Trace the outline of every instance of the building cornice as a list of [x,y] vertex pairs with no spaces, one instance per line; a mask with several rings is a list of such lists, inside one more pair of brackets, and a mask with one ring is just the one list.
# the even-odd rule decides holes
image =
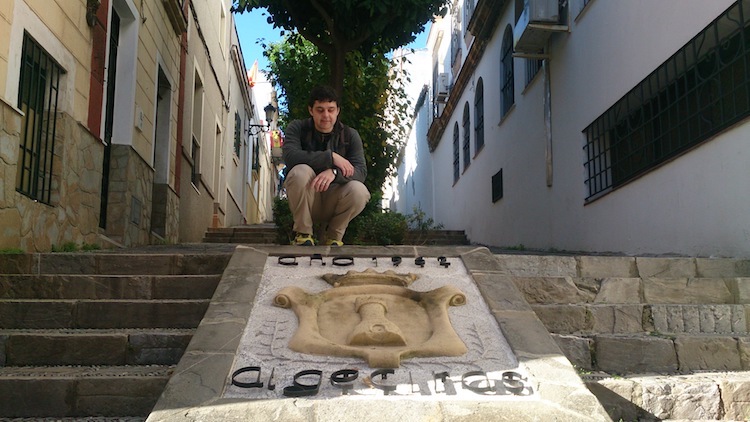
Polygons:
[[438,118],[434,119],[427,133],[429,147],[431,152],[436,149],[450,120],[459,100],[470,80],[475,68],[481,59],[488,43],[501,19],[502,12],[509,0],[479,0],[467,28],[475,37],[470,49],[451,90],[444,109]]

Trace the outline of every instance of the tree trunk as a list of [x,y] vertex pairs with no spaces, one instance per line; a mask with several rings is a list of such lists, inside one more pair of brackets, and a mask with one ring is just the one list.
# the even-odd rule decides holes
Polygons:
[[330,77],[330,84],[339,96],[341,100],[344,93],[344,84],[345,62],[346,52],[341,48],[335,45],[330,55],[329,54]]

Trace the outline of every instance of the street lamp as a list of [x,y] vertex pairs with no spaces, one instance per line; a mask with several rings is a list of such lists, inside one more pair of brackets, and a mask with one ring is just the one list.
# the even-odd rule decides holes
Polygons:
[[270,103],[264,107],[264,111],[266,116],[266,124],[262,125],[250,124],[248,127],[248,134],[254,136],[262,132],[267,132],[270,128],[270,124],[273,119],[275,113],[277,109]]

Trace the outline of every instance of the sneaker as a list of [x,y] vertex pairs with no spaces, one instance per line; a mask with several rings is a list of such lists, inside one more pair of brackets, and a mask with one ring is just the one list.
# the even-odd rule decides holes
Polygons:
[[333,239],[330,239],[326,241],[326,245],[328,246],[332,246],[339,247],[343,246],[344,244],[342,241]]
[[298,233],[292,243],[293,245],[304,246],[313,246],[316,244],[315,243],[311,235],[309,234],[302,233]]

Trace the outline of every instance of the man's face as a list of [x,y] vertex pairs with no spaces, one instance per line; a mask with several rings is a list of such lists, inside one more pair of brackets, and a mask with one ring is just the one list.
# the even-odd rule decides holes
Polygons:
[[339,108],[336,102],[328,101],[326,102],[316,101],[312,107],[308,107],[309,112],[313,119],[316,130],[322,133],[329,133],[333,131],[334,124],[336,123],[339,112]]

